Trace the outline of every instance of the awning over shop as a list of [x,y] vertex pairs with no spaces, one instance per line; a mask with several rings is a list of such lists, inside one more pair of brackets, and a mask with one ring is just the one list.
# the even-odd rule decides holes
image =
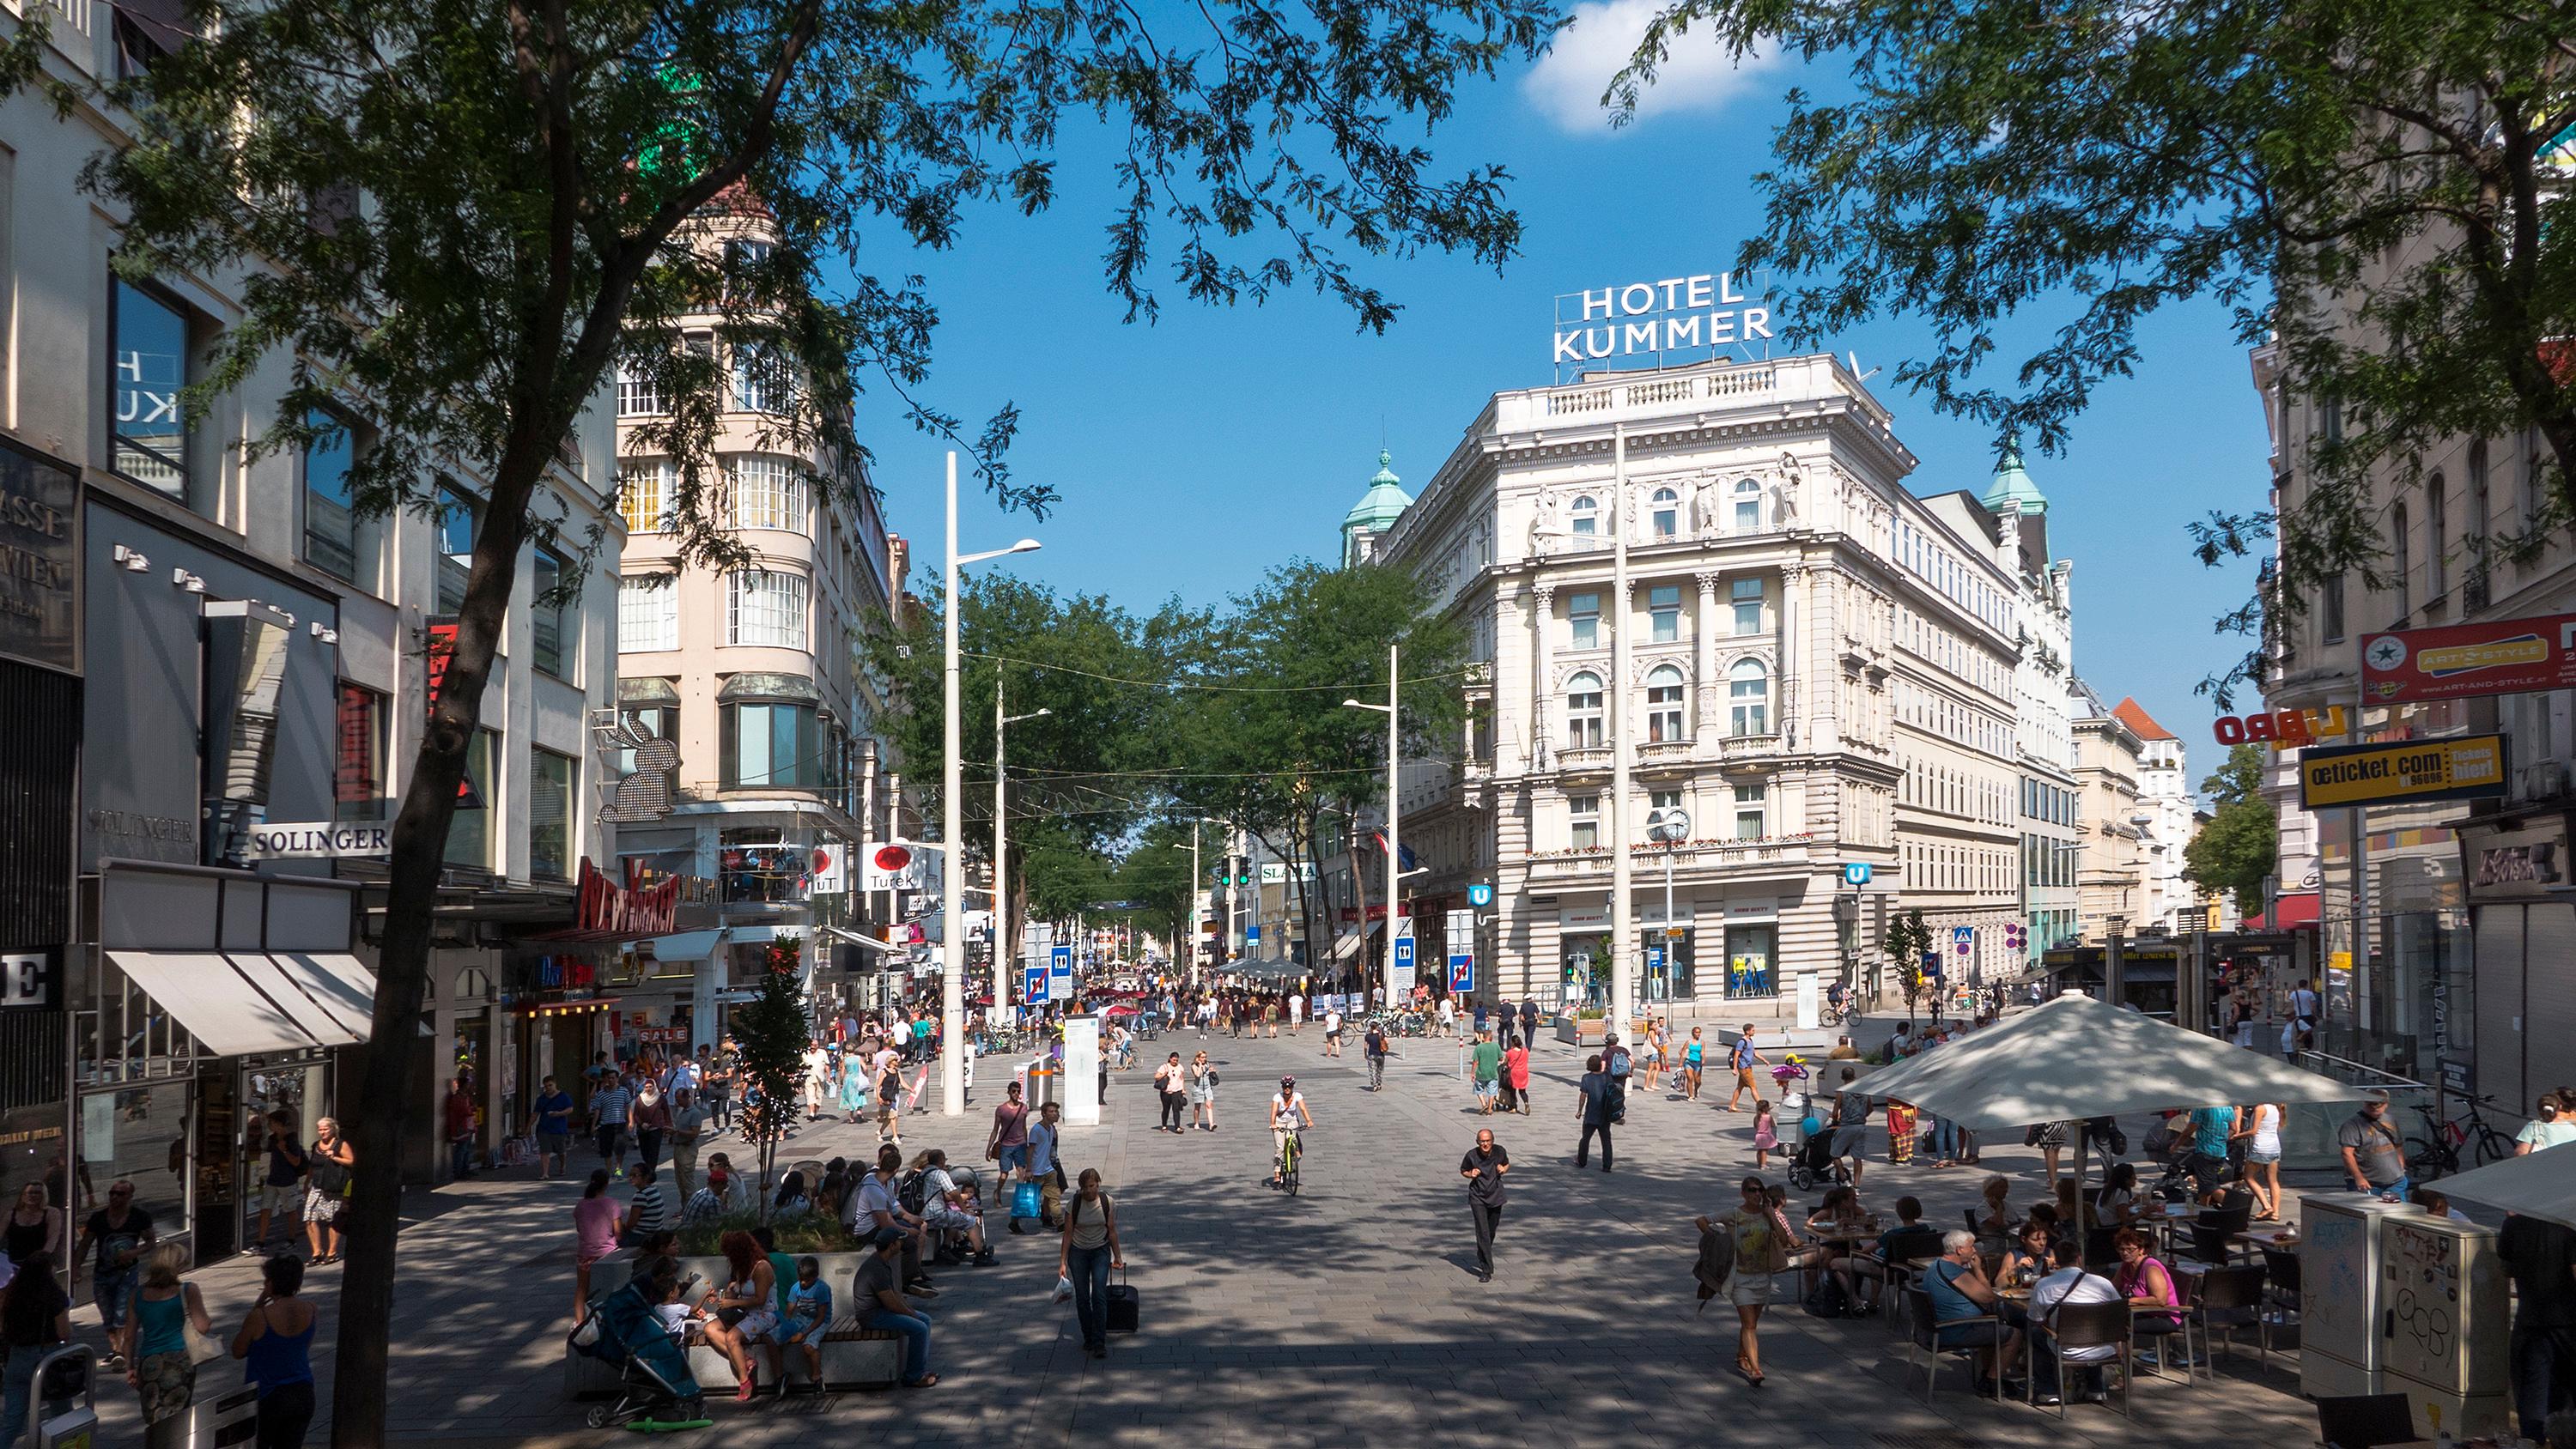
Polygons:
[[364,1041],[366,1036],[340,1021],[335,1014],[311,998],[277,958],[261,953],[228,953],[226,959],[260,994],[294,1021],[315,1042],[324,1046],[354,1045]]
[[1355,931],[1338,938],[1331,949],[1328,959],[1336,963],[1347,961],[1357,954],[1364,939],[1363,933]]
[[2320,922],[2322,897],[2318,892],[2280,896],[2275,903],[2275,916],[2258,913],[2247,918],[2244,924],[2247,931],[2280,930],[2315,926]]
[[273,955],[306,994],[365,1041],[371,1033],[376,981],[371,971],[353,955],[333,952],[278,952]]
[[[226,1056],[309,1050],[318,1046],[342,1045],[356,1038],[339,1028],[319,1006],[296,990],[266,956],[245,957],[258,963],[257,981],[222,954],[168,951],[111,951],[108,958],[211,1053]],[[314,1021],[330,1034],[327,1040],[305,1025]],[[279,992],[280,999],[273,999],[262,983]]]
[[712,954],[725,931],[718,929],[679,933],[647,939],[643,944],[651,947],[656,960],[668,962],[704,960]]

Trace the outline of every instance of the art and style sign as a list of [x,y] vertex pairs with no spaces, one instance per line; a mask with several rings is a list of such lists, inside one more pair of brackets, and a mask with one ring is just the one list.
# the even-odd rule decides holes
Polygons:
[[1556,367],[1609,366],[1661,366],[1703,360],[1740,348],[1759,347],[1775,340],[1775,308],[1768,292],[1731,272],[1716,272],[1618,284],[1556,297],[1551,356]]

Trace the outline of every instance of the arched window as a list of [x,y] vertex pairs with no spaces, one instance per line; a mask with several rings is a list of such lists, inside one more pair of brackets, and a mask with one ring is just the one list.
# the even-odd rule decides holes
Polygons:
[[1647,679],[1647,711],[1650,743],[1681,742],[1684,738],[1685,697],[1686,687],[1682,672],[1674,665],[1661,665],[1651,671]]
[[2447,595],[2447,486],[2442,474],[2435,473],[2429,483],[2427,490],[2427,604],[2438,602]]
[[1761,526],[1761,486],[1753,479],[1740,479],[1732,489],[1734,528],[1737,532],[1758,532]]
[[1598,502],[1593,496],[1585,495],[1574,498],[1571,508],[1571,532],[1577,536],[1595,536],[1598,531]]
[[1576,674],[1567,684],[1567,709],[1568,747],[1574,749],[1599,748],[1603,743],[1603,687],[1600,677],[1588,671]]
[[1669,540],[1677,537],[1679,512],[1678,495],[1674,488],[1662,487],[1653,492],[1651,507],[1651,522],[1653,537],[1658,540]]
[[1767,671],[1759,661],[1747,659],[1738,663],[1730,670],[1729,683],[1732,734],[1739,737],[1769,734]]
[[2411,611],[2410,596],[2410,581],[2411,561],[2407,510],[2402,502],[2393,506],[2391,513],[2391,551],[2396,597],[2396,611],[2401,621]]

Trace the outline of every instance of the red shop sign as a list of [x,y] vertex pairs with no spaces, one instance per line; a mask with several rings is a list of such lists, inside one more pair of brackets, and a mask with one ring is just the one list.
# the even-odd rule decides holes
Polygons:
[[679,894],[679,879],[672,876],[650,887],[638,884],[642,861],[631,858],[627,861],[628,885],[615,885],[585,857],[578,874],[577,930],[640,936],[666,935],[674,932]]
[[2576,687],[2576,614],[2559,614],[2373,634],[2364,639],[2362,658],[2364,696],[2371,703],[2413,702]]

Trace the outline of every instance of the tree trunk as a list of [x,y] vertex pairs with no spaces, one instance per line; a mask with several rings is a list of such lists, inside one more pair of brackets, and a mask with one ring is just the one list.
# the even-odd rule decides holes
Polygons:
[[[379,1449],[383,1445],[390,1328],[393,1317],[402,1145],[416,1127],[420,1102],[410,1094],[408,1064],[424,994],[444,849],[471,739],[514,587],[518,554],[527,537],[527,506],[551,447],[529,441],[561,432],[558,425],[524,424],[502,456],[481,521],[453,647],[394,826],[371,1032],[358,1099],[340,1111],[356,1156],[343,1236],[346,1262],[339,1307],[331,1441],[339,1449]],[[499,797],[488,794],[484,807],[495,810]],[[498,782],[478,782],[488,793]]]

